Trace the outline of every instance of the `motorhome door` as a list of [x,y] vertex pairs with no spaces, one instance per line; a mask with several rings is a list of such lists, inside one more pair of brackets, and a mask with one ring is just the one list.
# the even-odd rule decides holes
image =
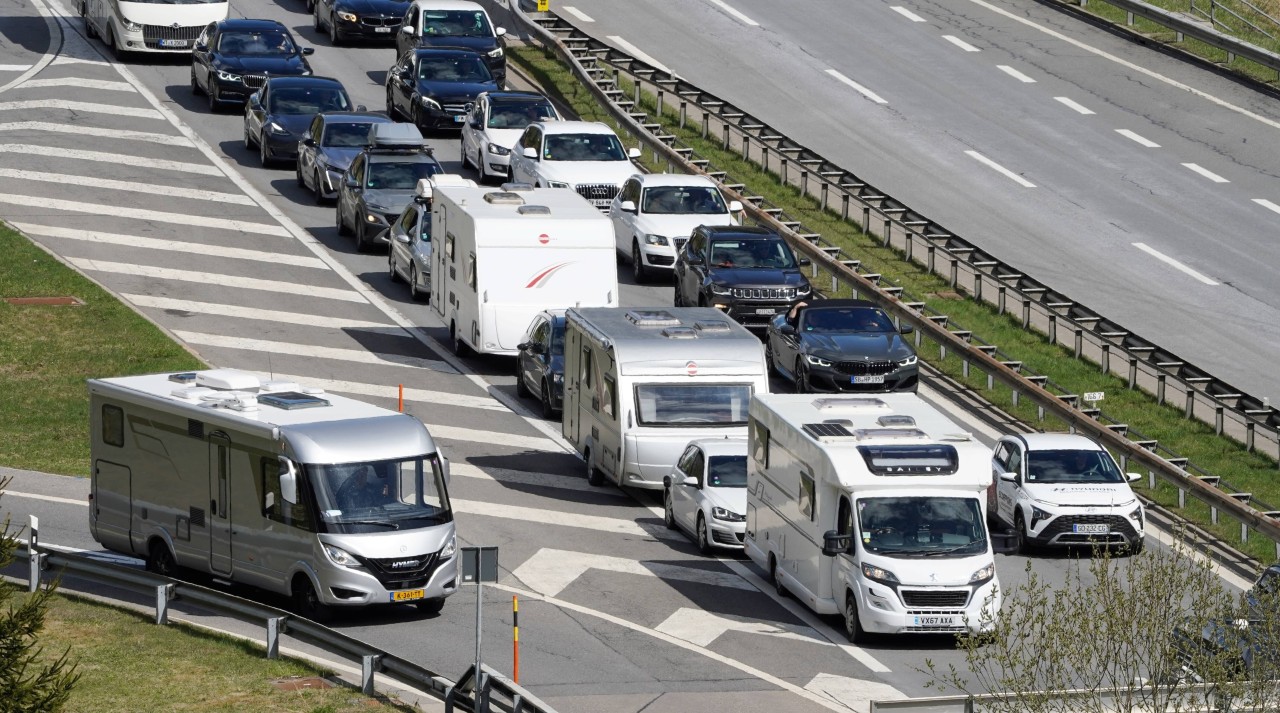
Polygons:
[[208,518],[210,537],[210,569],[216,573],[231,573],[231,515],[230,440],[223,432],[209,435],[209,474],[210,504]]

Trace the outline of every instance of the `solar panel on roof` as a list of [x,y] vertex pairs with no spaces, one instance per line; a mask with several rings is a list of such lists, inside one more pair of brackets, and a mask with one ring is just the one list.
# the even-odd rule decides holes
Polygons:
[[846,428],[842,424],[826,422],[828,423],[812,423],[803,425],[803,430],[812,437],[816,439],[842,437],[851,437],[854,435]]
[[288,410],[329,406],[331,402],[319,397],[294,391],[295,392],[281,392],[258,395],[258,402],[278,408]]

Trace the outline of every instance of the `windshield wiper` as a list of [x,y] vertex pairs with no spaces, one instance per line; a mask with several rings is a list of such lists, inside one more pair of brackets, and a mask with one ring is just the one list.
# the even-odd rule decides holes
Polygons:
[[339,524],[348,525],[352,524],[365,525],[374,525],[387,527],[391,529],[400,529],[400,525],[396,522],[361,520],[341,520],[336,522]]
[[963,545],[946,549],[934,550],[929,550],[922,553],[926,556],[937,556],[950,554],[982,544],[985,541],[976,541]]

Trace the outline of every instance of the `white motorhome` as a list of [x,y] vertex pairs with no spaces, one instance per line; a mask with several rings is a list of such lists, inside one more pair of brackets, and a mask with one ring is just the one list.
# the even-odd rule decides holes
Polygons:
[[191,52],[197,39],[209,24],[226,19],[229,15],[229,0],[192,0],[188,2],[162,2],[119,0],[80,0],[80,13],[85,19],[87,36],[92,37],[98,36],[118,57],[125,52]]
[[562,434],[585,458],[589,482],[598,486],[607,478],[620,485],[646,489],[663,489],[665,479],[690,440],[745,435],[748,405],[753,394],[768,392],[768,377],[762,342],[744,327],[717,309],[704,307],[635,309],[571,308],[566,317]]
[[985,510],[991,451],[918,396],[904,393],[874,396],[759,395],[750,404],[748,479],[745,549],[752,560],[770,574],[779,593],[790,593],[819,614],[843,614],[848,639],[859,643],[867,633],[927,633],[975,631],[991,627],[1001,604]]
[[92,472],[90,522],[93,538],[107,549],[145,558],[149,569],[171,577],[180,566],[293,597],[299,613],[314,619],[326,619],[336,607],[412,602],[433,613],[458,587],[455,528],[447,489],[448,465],[424,425],[417,418],[291,382],[264,381],[248,372],[218,369],[89,380]]
[[500,189],[437,184],[432,197],[432,249],[433,259],[431,303],[441,320],[448,325],[456,353],[516,354],[527,326],[539,311],[577,306],[617,306],[619,292],[611,221],[575,192],[564,188],[534,188],[521,184],[506,184]]

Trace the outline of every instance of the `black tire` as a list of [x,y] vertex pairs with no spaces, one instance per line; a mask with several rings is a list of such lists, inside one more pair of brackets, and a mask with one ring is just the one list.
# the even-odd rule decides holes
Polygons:
[[549,420],[556,420],[556,411],[553,404],[553,399],[551,395],[550,384],[544,380],[542,384],[541,405],[541,414],[544,419]]
[[450,329],[450,334],[453,348],[453,352],[457,357],[464,358],[468,356],[471,352],[470,347],[463,342],[457,332],[456,323],[451,322]]
[[1142,553],[1145,548],[1145,536],[1140,533],[1135,541],[1121,545],[1120,550],[1121,554],[1132,557]]
[[94,25],[87,16],[87,0],[81,3],[82,11],[82,16],[85,16],[85,34],[90,39],[94,39],[100,37]]
[[674,516],[674,512],[671,493],[671,486],[667,485],[664,489],[664,524],[668,530],[677,530],[677,525]]
[[295,181],[297,186],[305,189],[306,186],[301,169],[301,164],[300,160],[295,163]]
[[439,615],[443,608],[445,601],[443,596],[438,598],[434,598],[418,600],[415,605],[419,611],[427,615],[434,616]]
[[847,593],[845,602],[843,615],[845,634],[851,644],[861,644],[866,642],[868,635],[861,625],[856,602],[853,593]]
[[713,552],[713,548],[709,540],[708,526],[702,513],[699,513],[697,520],[696,531],[696,542],[700,553],[704,555],[709,555]]
[[1032,553],[1033,548],[1023,516],[1020,510],[1015,513],[1014,532],[1017,538],[1017,551],[1019,554],[1028,555]]
[[415,301],[422,302],[429,301],[430,296],[429,292],[424,292],[418,287],[419,281],[419,274],[416,265],[411,265],[410,272],[409,289],[411,298]]
[[680,284],[677,279],[674,287],[673,298],[673,306],[679,307],[683,307],[683,302]]
[[647,282],[648,278],[648,272],[643,263],[642,255],[637,241],[633,240],[631,255],[632,263],[632,273],[634,280],[637,284],[643,284]]
[[265,133],[262,133],[258,136],[257,141],[260,165],[264,168],[268,168],[275,162],[269,155]]
[[178,572],[178,566],[174,557],[167,544],[162,540],[154,538],[149,545],[145,564],[147,571],[162,576],[172,578],[176,577]]
[[294,613],[318,623],[325,623],[331,621],[333,617],[332,608],[321,601],[309,579],[304,576],[298,576],[294,582],[292,596]]
[[329,37],[331,44],[335,47],[341,46],[342,40],[337,28],[337,24],[334,19],[332,11],[331,11],[327,24],[329,31]]
[[[306,0],[305,6],[306,12],[312,12],[318,14],[317,7],[317,3],[313,0]],[[315,29],[319,29],[318,27]]]
[[210,113],[216,114],[221,112],[221,103],[216,83],[213,83],[206,94]]
[[769,336],[766,333],[765,340],[766,376],[771,376],[777,372],[774,353]]
[[[465,143],[460,140],[460,160],[464,168],[475,168],[479,173],[479,165],[472,162],[465,149]],[[483,174],[479,177],[483,183]]]
[[322,181],[319,171],[317,170],[313,176],[314,181],[313,196],[314,203],[317,205],[322,205],[327,202],[324,193]]
[[323,30],[323,24],[320,19],[320,14],[319,9],[313,0],[308,0],[309,10],[313,16],[313,28],[317,34],[321,33]]
[[111,52],[113,58],[118,61],[123,59],[123,52],[119,47],[116,42],[114,31],[108,23],[106,34],[103,36],[103,40]]
[[399,121],[399,114],[394,103],[392,93],[390,88],[387,89],[386,104],[386,112],[389,118],[393,121]]
[[355,231],[356,248],[358,253],[365,253],[369,252],[370,241],[367,235],[367,221],[361,219],[357,224]]
[[769,562],[769,569],[770,577],[775,589],[776,594],[781,598],[786,598],[789,593],[784,584],[781,578],[781,573],[779,570],[776,559],[773,555],[770,555]]
[[588,484],[594,487],[599,487],[604,485],[604,474],[599,468],[595,466],[590,449],[584,453],[584,457],[586,464],[587,478]]
[[349,230],[343,220],[341,202],[339,201],[335,210],[336,218],[335,220],[337,232],[339,236],[344,236],[349,234]]
[[794,374],[795,388],[797,393],[809,393],[811,390],[807,373],[807,369],[804,365],[803,357],[799,357],[796,362]]
[[398,283],[403,281],[399,274],[395,268],[395,254],[394,250],[388,250],[388,277],[392,283]]
[[204,93],[200,87],[193,67],[190,74],[190,79],[191,91],[193,95],[198,96]]
[[532,395],[530,390],[526,384],[524,378],[519,356],[516,360],[516,393],[521,398],[527,398]]

